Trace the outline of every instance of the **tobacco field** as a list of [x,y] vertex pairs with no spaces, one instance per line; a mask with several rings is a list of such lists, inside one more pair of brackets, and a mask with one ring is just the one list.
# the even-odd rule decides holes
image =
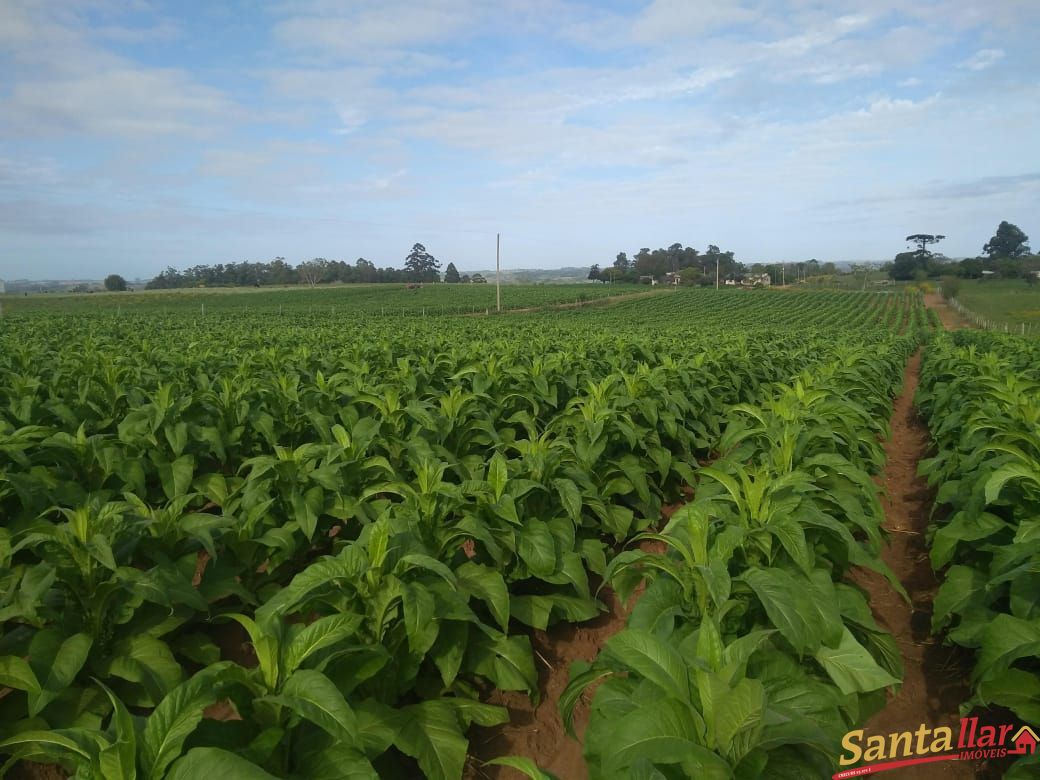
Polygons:
[[[103,297],[72,307],[28,301],[0,317],[0,762],[13,778],[34,764],[55,764],[76,778],[460,778],[475,771],[470,734],[509,720],[508,710],[488,702],[493,690],[541,696],[531,634],[602,615],[605,586],[633,605],[625,626],[606,641],[593,661],[574,663],[557,711],[568,729],[580,701],[589,707],[583,752],[592,778],[815,778],[834,772],[842,735],[880,709],[903,677],[900,649],[876,620],[866,593],[848,577],[853,568],[874,571],[905,592],[880,555],[886,539],[878,482],[892,405],[911,354],[925,350],[918,405],[935,440],[934,456],[920,467],[938,490],[930,560],[942,578],[932,628],[973,655],[971,706],[1006,706],[1025,722],[1040,722],[1040,376],[1033,342],[995,334],[939,331],[937,318],[913,293],[669,290],[600,305],[562,309],[574,293],[527,289],[511,307],[534,310],[484,317],[493,288],[454,301],[443,288],[388,302],[373,290],[349,299],[315,293]],[[527,757],[495,759],[536,780],[550,776]]]

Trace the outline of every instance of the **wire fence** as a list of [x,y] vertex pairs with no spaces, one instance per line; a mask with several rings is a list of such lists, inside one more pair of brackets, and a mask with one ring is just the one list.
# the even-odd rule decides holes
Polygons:
[[1035,335],[1037,331],[1035,324],[1023,323],[1015,324],[987,319],[963,305],[957,298],[949,298],[946,302],[964,318],[980,329],[1027,335]]

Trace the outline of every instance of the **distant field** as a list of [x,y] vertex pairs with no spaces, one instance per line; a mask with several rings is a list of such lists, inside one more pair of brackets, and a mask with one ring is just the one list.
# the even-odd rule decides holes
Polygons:
[[[113,312],[218,314],[224,312],[321,312],[348,316],[353,313],[377,316],[387,316],[478,313],[496,308],[495,284],[463,285],[433,284],[410,290],[406,285],[383,284],[280,288],[210,288],[116,293],[0,295],[5,314],[35,313],[80,314]],[[502,285],[502,309],[528,308],[585,302],[615,296],[646,292],[651,288],[637,285],[566,284],[562,285]]]
[[1006,325],[1011,329],[1020,331],[1024,323],[1027,332],[1040,333],[1040,285],[1031,286],[1020,280],[970,281],[965,280],[961,282],[957,297],[961,304],[976,314],[997,325]]

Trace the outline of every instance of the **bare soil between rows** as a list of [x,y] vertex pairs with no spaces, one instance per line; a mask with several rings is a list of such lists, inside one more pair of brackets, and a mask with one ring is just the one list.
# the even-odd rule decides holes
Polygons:
[[[959,719],[959,705],[970,696],[969,680],[970,662],[962,649],[945,645],[931,634],[932,605],[939,583],[929,561],[926,537],[935,493],[917,473],[918,462],[927,455],[931,437],[912,403],[919,383],[921,350],[907,364],[901,395],[896,397],[890,422],[891,434],[885,445],[886,466],[878,481],[885,493],[883,500],[889,542],[882,555],[911,598],[908,604],[880,575],[858,570],[852,578],[867,591],[876,620],[897,639],[904,665],[904,681],[897,694],[889,694],[888,705],[865,724],[866,735],[882,735],[944,725],[955,727]],[[510,709],[511,723],[492,729],[478,729],[473,732],[467,778],[521,778],[515,770],[481,766],[481,761],[504,755],[524,755],[565,780],[583,780],[588,777],[580,742],[588,716],[588,701],[581,703],[575,717],[578,741],[565,734],[555,705],[567,683],[567,667],[573,659],[591,660],[609,637],[624,627],[627,612],[610,592],[605,598],[610,611],[588,624],[553,627],[549,633],[536,631],[531,640],[544,667],[540,671],[541,702],[535,707],[523,694],[498,694],[491,700]],[[993,769],[974,762],[947,761],[886,772],[894,780],[959,780],[963,778],[994,777]],[[959,317],[941,300],[927,303],[937,310],[945,327],[959,327]]]
[[953,330],[972,326],[964,320],[958,312],[948,305],[939,293],[929,293],[924,296],[925,307],[935,310],[944,329],[949,330]]
[[[535,706],[525,693],[493,691],[486,703],[507,707],[510,723],[490,728],[473,727],[470,732],[470,755],[464,777],[470,780],[490,778],[518,778],[524,776],[515,770],[481,765],[484,761],[503,756],[517,755],[529,757],[543,769],[568,780],[589,777],[580,742],[566,734],[557,709],[558,702],[569,681],[568,666],[575,660],[592,661],[606,641],[625,626],[627,611],[613,592],[605,590],[599,595],[609,609],[599,617],[582,624],[562,624],[550,627],[549,631],[533,631],[531,638],[539,674],[540,702]],[[582,737],[588,718],[588,700],[582,700],[576,709],[574,721],[576,734]]]
[[[959,705],[971,695],[966,683],[969,673],[962,650],[942,645],[940,639],[931,636],[932,603],[939,584],[929,560],[925,534],[929,523],[934,494],[923,477],[917,477],[917,462],[927,455],[931,439],[912,402],[918,386],[921,358],[920,350],[908,361],[902,393],[895,401],[891,422],[891,436],[885,444],[886,466],[878,480],[885,493],[883,503],[889,540],[881,555],[911,596],[909,605],[880,575],[858,570],[853,579],[867,591],[876,621],[893,635],[899,647],[904,665],[904,681],[898,693],[890,696],[887,706],[865,724],[866,737],[916,730],[923,724],[930,728],[945,725],[955,729],[959,719]],[[976,763],[948,761],[893,770],[884,774],[894,780],[956,780],[976,777]]]
[[[558,702],[569,681],[569,666],[574,660],[593,661],[607,640],[625,627],[629,611],[644,589],[639,586],[627,604],[622,604],[614,592],[606,585],[598,595],[608,609],[596,619],[579,624],[561,623],[550,627],[548,631],[532,631],[531,638],[539,673],[539,703],[533,704],[526,693],[493,691],[486,702],[508,708],[510,723],[490,728],[473,727],[470,732],[470,751],[464,776],[468,780],[510,780],[524,777],[519,771],[503,767],[483,766],[483,762],[499,757],[515,755],[531,758],[540,768],[566,780],[585,780],[589,774],[583,754],[582,740],[588,721],[590,703],[594,687],[585,692],[574,711],[573,724],[578,740],[567,734],[558,711]],[[645,541],[638,546],[646,552],[664,553],[665,546],[662,542]],[[664,511],[667,517],[676,507],[671,507]]]

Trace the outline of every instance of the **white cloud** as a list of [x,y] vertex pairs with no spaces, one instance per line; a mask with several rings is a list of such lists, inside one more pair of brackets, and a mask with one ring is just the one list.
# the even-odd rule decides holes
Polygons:
[[398,180],[406,176],[408,172],[406,168],[402,168],[387,174],[374,176],[369,178],[368,183],[373,189],[382,190],[387,190]]
[[0,107],[0,118],[26,135],[79,134],[136,138],[167,134],[201,137],[208,135],[234,115],[234,107],[220,90],[195,83],[187,73],[174,69],[143,69],[125,66],[110,66],[51,78],[42,77],[23,80],[16,84]]
[[759,14],[735,0],[698,0],[694,3],[687,0],[654,0],[632,24],[633,35],[636,40],[648,43],[679,40],[700,35],[723,26],[750,23],[760,18]]
[[183,37],[183,31],[176,23],[170,20],[161,20],[155,24],[141,27],[134,27],[122,25],[110,25],[94,27],[90,31],[90,36],[98,40],[109,40],[121,43],[138,44],[155,42],[169,41]]
[[[383,263],[401,261],[394,244],[434,236],[461,268],[480,266],[480,238],[509,230],[511,258],[526,253],[539,263],[608,261],[618,249],[682,240],[699,245],[712,241],[744,253],[816,251],[810,241],[825,241],[836,257],[887,252],[887,226],[919,218],[924,228],[950,232],[954,212],[965,226],[992,216],[967,213],[970,195],[1008,214],[1036,198],[1035,182],[1016,167],[1036,143],[1035,74],[1021,65],[1036,58],[1023,44],[1031,11],[1010,1],[986,12],[970,0],[931,0],[927,3],[790,0],[646,2],[641,10],[610,10],[592,0],[439,0],[412,5],[401,0],[284,0],[252,16],[249,36],[229,39],[226,62],[207,40],[186,40],[183,52],[163,43],[196,27],[200,19],[163,21],[154,11],[123,13],[117,0],[0,0],[0,198],[14,205],[0,220],[0,236],[37,258],[58,246],[103,258],[141,235],[140,253],[164,264],[186,250],[191,263],[270,255],[366,256]],[[158,55],[137,61],[114,52],[154,40]],[[1006,66],[975,75],[1007,51]],[[953,170],[964,177],[944,190],[942,180]],[[998,110],[1009,119],[994,130]]]
[[340,125],[332,130],[333,133],[339,135],[348,135],[355,132],[364,125],[367,120],[367,114],[358,107],[342,104],[337,104],[335,110],[339,119]]
[[978,51],[971,57],[958,64],[958,67],[973,71],[981,71],[991,67],[1005,57],[1005,51],[1001,49],[986,48]]
[[[162,21],[152,26],[130,28],[119,25],[86,26],[80,7],[16,2],[0,4],[0,59],[10,86],[0,105],[0,118],[9,130],[24,137],[80,135],[139,139],[159,135],[207,136],[243,113],[221,89],[198,82],[187,69],[149,67],[113,53],[97,43],[98,39],[142,40],[176,34],[176,25]],[[104,13],[110,10],[105,2],[89,4]]]
[[295,50],[317,49],[349,60],[368,60],[395,59],[410,48],[465,33],[475,9],[468,3],[443,0],[420,4],[398,0],[386,2],[366,2],[329,6],[325,4],[312,5],[276,23],[273,30],[277,39]]

